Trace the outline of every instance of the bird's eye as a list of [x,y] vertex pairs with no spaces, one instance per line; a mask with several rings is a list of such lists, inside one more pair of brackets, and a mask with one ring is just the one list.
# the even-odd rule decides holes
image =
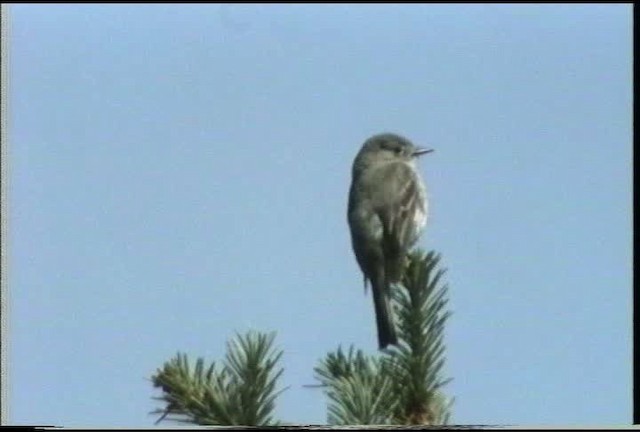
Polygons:
[[401,146],[395,145],[389,145],[387,149],[397,155],[401,155],[403,150]]
[[387,150],[393,152],[397,154],[400,154],[402,149],[401,148],[401,147],[390,141],[385,141],[382,143],[382,147]]

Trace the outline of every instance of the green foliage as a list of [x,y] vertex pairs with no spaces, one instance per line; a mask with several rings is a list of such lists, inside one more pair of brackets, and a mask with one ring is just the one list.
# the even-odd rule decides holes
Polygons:
[[217,369],[214,361],[205,371],[203,358],[198,359],[192,372],[186,355],[179,353],[152,377],[153,386],[162,389],[163,395],[155,399],[165,402],[165,408],[153,412],[161,415],[159,422],[169,415],[174,421],[203,425],[277,425],[272,416],[275,400],[282,390],[276,392],[276,384],[283,371],[282,368],[275,370],[283,351],[274,351],[273,344],[275,334],[249,333],[244,336],[236,335],[236,339],[227,343],[227,352],[223,366]]
[[[442,377],[445,358],[443,336],[444,326],[451,313],[445,310],[447,303],[447,286],[441,283],[445,270],[437,268],[441,257],[432,251],[427,254],[417,251],[409,255],[404,271],[402,283],[392,287],[392,305],[398,328],[399,345],[389,347],[376,355],[367,355],[351,346],[347,352],[340,347],[334,352],[327,354],[314,369],[315,375],[329,400],[327,420],[330,424],[347,425],[444,425],[448,423],[453,400],[446,397],[441,389],[451,380]],[[158,422],[168,417],[179,422],[201,425],[233,425],[256,426],[278,425],[272,416],[276,398],[284,390],[276,390],[276,384],[283,372],[283,368],[276,368],[283,352],[272,349],[275,335],[250,332],[227,343],[227,351],[223,364],[219,368],[214,361],[206,369],[202,358],[198,359],[192,370],[186,355],[179,353],[152,377],[153,385],[162,391],[162,396],[155,399],[164,401],[164,408],[153,412],[161,415]]]
[[330,401],[328,418],[329,424],[383,424],[390,423],[396,401],[391,396],[391,381],[385,373],[380,373],[384,366],[379,359],[365,356],[361,350],[355,352],[351,346],[346,356],[340,347],[336,353],[331,353],[314,369],[317,378],[326,389],[325,391]]
[[329,353],[314,370],[317,378],[321,383],[329,400],[328,422],[332,424],[412,424],[443,425],[448,423],[452,401],[445,397],[440,389],[450,380],[441,378],[444,359],[443,329],[450,312],[445,311],[447,286],[440,283],[445,270],[437,268],[440,258],[434,251],[425,255],[418,251],[409,256],[401,284],[392,288],[394,314],[397,318],[400,342],[399,346],[387,348],[378,356],[367,356],[351,347],[346,356],[340,347],[336,353]]
[[439,390],[451,380],[441,378],[445,359],[444,355],[445,347],[443,341],[444,325],[451,313],[443,310],[447,304],[446,294],[448,286],[440,286],[440,281],[445,272],[445,269],[436,269],[441,257],[433,252],[424,255],[418,251],[410,255],[401,286],[394,287],[393,294],[395,305],[395,314],[398,318],[401,343],[389,357],[395,384],[395,392],[399,398],[397,418],[408,424],[444,424],[448,419],[448,413],[443,411],[443,396]]

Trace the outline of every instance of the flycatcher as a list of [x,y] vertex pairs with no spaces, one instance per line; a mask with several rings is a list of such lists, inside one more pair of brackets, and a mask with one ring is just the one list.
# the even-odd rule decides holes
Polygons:
[[428,207],[425,186],[416,167],[416,158],[434,150],[417,147],[404,137],[389,132],[373,136],[366,140],[353,162],[352,177],[348,206],[348,221],[350,228],[353,250],[360,268],[364,275],[365,291],[367,282],[371,283],[377,323],[379,349],[398,343],[390,302],[390,285],[401,281],[406,254],[418,239],[426,224]]

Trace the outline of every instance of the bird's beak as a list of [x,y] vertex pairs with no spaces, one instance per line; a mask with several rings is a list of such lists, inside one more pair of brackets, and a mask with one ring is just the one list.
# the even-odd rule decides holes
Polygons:
[[420,156],[434,151],[434,149],[428,149],[419,147],[415,149],[412,155],[415,157],[419,157]]

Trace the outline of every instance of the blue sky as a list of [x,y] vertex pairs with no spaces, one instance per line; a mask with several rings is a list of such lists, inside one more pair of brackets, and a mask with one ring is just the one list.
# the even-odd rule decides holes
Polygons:
[[632,423],[631,311],[632,263],[632,5],[623,5],[170,5],[6,5],[9,27],[7,148],[8,182],[8,339],[9,423],[101,427],[152,427],[156,417],[147,414],[159,406],[148,378],[178,351],[215,361],[225,354],[225,342],[237,331],[277,331],[276,345],[284,350],[282,387],[290,386],[278,400],[276,416],[287,423],[318,424],[326,421],[326,402],[321,392],[301,387],[313,382],[313,368],[326,352],[352,343],[372,354],[377,350],[372,298],[363,294],[361,275],[352,254],[345,213],[352,160],[365,138],[382,131],[396,132],[437,151],[420,162],[431,200],[431,217],[419,246],[441,252],[453,315],[446,330],[448,395],[456,397],[452,421],[461,424],[602,425]]

